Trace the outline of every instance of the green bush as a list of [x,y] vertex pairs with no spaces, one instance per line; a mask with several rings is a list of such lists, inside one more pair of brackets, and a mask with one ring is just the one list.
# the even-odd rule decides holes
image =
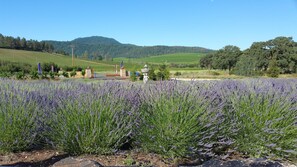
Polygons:
[[20,80],[25,78],[25,76],[24,72],[18,72],[15,74],[17,79]]
[[97,92],[93,94],[78,95],[68,90],[67,93],[76,98],[66,98],[61,100],[59,107],[53,116],[52,120],[49,124],[51,131],[48,132],[47,138],[51,140],[55,147],[63,150],[71,154],[109,154],[114,152],[129,140],[129,135],[132,130],[132,125],[136,118],[128,114],[128,111],[132,112],[130,107],[125,103],[123,98],[116,95],[116,91],[109,95],[102,92]]
[[134,71],[131,71],[130,80],[133,82],[137,81],[136,73],[135,69]]
[[147,92],[147,97],[151,97],[144,101],[141,110],[141,124],[136,130],[135,142],[139,143],[139,147],[148,152],[152,152],[173,158],[180,157],[185,157],[194,153],[194,151],[198,146],[199,141],[203,138],[203,135],[207,136],[208,130],[204,128],[207,124],[211,122],[210,118],[211,114],[206,110],[209,103],[193,94],[192,93],[196,90],[192,89],[185,92],[180,92],[176,90],[171,91],[174,85],[164,85],[169,89],[160,91],[154,90],[153,89],[158,87],[150,88],[151,92]]
[[277,63],[276,59],[274,59],[270,61],[269,64],[268,68],[267,73],[269,77],[277,78],[279,76],[280,70],[278,66],[277,67]]
[[70,74],[71,77],[74,77],[76,75],[76,71],[73,70]]
[[57,74],[57,73],[50,71],[49,74],[50,78],[53,79],[54,79]]
[[85,72],[84,68],[81,72],[81,73],[84,78],[85,74]]
[[5,153],[21,151],[27,150],[33,147],[33,144],[38,144],[36,143],[37,127],[37,120],[39,116],[38,111],[38,107],[30,93],[20,90],[11,91],[10,86],[8,85],[5,87],[10,89],[6,89],[8,90],[3,89],[4,87],[1,88],[0,97],[0,123],[1,127],[0,134],[0,153]]
[[181,74],[181,72],[177,72],[173,75],[178,76],[182,75]]
[[32,70],[30,73],[30,78],[33,79],[39,79],[38,72],[36,70]]
[[157,79],[160,80],[168,80],[170,77],[170,73],[168,69],[167,65],[164,64],[160,65],[159,70],[159,71],[156,76],[157,76]]
[[69,76],[68,72],[64,71],[63,71],[62,75],[67,78],[69,78]]
[[230,96],[231,100],[232,109],[225,112],[228,122],[225,122],[225,126],[233,130],[225,133],[234,140],[234,147],[241,152],[257,158],[264,157],[274,158],[274,156],[279,157],[293,157],[297,155],[296,148],[297,148],[296,144],[297,128],[295,124],[297,116],[297,104],[292,105],[290,97],[283,96],[276,94],[267,92],[264,94],[255,93],[253,93],[239,96],[237,95]]
[[43,79],[49,79],[48,75],[49,73],[45,71],[43,71],[41,77]]

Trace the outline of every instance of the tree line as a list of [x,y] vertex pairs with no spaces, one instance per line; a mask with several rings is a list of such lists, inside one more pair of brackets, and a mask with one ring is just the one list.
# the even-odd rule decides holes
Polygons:
[[210,53],[200,59],[200,65],[202,68],[213,69],[229,70],[229,74],[234,74],[246,76],[254,76],[268,74],[269,76],[276,77],[280,74],[288,74],[297,72],[297,44],[292,37],[277,37],[274,39],[262,42],[254,42],[251,47],[243,51],[242,52],[238,46],[228,45],[217,51],[212,53]]
[[16,49],[21,50],[38,51],[42,51],[52,53],[54,50],[54,46],[51,44],[43,41],[39,42],[36,40],[31,40],[33,39],[27,40],[24,38],[16,37],[16,38],[9,36],[5,36],[1,34],[0,35],[0,48]]
[[91,37],[80,38],[70,41],[44,41],[53,45],[55,49],[55,52],[65,51],[65,55],[71,54],[71,45],[75,46],[74,50],[74,54],[78,56],[94,60],[106,60],[117,57],[129,57],[134,58],[152,56],[175,53],[207,53],[212,51],[212,50],[200,47],[195,47],[173,46],[140,46],[129,44],[123,44],[111,38],[108,38],[95,36]]

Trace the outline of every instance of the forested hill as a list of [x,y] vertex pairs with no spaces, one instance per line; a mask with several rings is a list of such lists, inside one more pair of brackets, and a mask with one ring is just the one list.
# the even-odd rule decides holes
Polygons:
[[80,56],[91,59],[101,59],[119,57],[140,57],[153,56],[172,53],[204,53],[211,52],[212,50],[200,47],[195,47],[173,46],[140,46],[129,44],[123,44],[115,40],[115,39],[97,36],[92,37],[78,38],[71,41],[43,41],[54,45],[55,51],[61,53],[66,52],[63,54],[71,54],[71,46],[74,46],[74,55]]

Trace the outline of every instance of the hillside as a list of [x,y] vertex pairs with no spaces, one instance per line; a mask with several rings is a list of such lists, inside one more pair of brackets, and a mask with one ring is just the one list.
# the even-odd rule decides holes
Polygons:
[[116,62],[124,61],[125,62],[135,63],[146,64],[144,63],[159,64],[165,63],[174,64],[198,64],[201,57],[206,54],[200,53],[176,53],[172,54],[166,54],[157,56],[153,56],[140,58],[128,58],[124,57],[114,58],[113,60]]
[[[37,65],[40,61],[40,63],[49,62],[53,62],[57,64],[61,67],[68,66],[72,66],[72,61],[71,57],[58,54],[53,54],[41,52],[26,51],[22,50],[4,49],[0,49],[0,61],[6,61],[17,62],[28,63],[32,65]],[[114,65],[105,64],[103,63],[95,62],[79,59],[74,59],[74,64],[75,66],[79,66],[83,68],[90,66],[96,71],[113,71],[114,69]]]
[[44,41],[54,46],[56,52],[61,52],[65,51],[66,53],[71,54],[71,45],[75,46],[74,50],[74,54],[80,56],[86,55],[90,59],[109,59],[117,57],[137,58],[142,57],[161,55],[165,54],[182,53],[207,53],[212,51],[212,50],[200,47],[195,47],[173,46],[140,46],[129,44],[123,44],[115,40],[115,39],[97,36],[92,37],[78,38],[71,41]]

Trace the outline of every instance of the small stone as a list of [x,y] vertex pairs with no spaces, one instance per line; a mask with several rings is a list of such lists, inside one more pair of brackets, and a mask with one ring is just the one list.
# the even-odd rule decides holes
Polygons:
[[82,159],[76,159],[72,157],[68,157],[68,158],[63,159],[57,162],[52,166],[55,167],[102,167],[104,166],[99,163],[95,161]]
[[279,163],[280,162],[268,161],[254,161],[256,162],[252,162],[250,165],[250,167],[282,167],[284,166]]

